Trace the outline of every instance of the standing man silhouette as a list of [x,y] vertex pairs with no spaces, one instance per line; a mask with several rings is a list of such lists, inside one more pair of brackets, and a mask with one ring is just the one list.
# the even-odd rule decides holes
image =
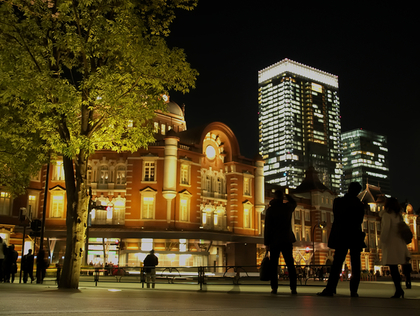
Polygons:
[[344,197],[335,198],[333,206],[334,220],[328,242],[328,247],[335,250],[333,263],[326,288],[321,292],[317,293],[318,296],[334,296],[343,264],[349,249],[351,258],[351,268],[350,291],[352,297],[358,297],[357,291],[359,286],[361,269],[360,254],[365,245],[364,240],[365,235],[362,231],[361,226],[364,216],[364,206],[357,196],[360,192],[362,188],[358,182],[351,182],[347,192]]
[[264,238],[264,244],[269,252],[270,250],[270,269],[271,279],[270,283],[272,291],[270,292],[273,294],[277,294],[278,284],[278,262],[281,251],[288,269],[291,293],[296,294],[297,279],[293,256],[293,244],[296,240],[292,228],[291,222],[293,213],[297,204],[295,200],[290,195],[286,195],[287,202],[283,202],[284,196],[282,190],[278,190],[274,193],[275,197],[270,203],[270,207],[266,210]]
[[152,284],[152,288],[155,288],[156,275],[156,271],[155,268],[158,264],[159,262],[157,257],[154,253],[154,252],[153,248],[144,260],[144,264],[146,276],[147,288],[150,288],[150,281]]

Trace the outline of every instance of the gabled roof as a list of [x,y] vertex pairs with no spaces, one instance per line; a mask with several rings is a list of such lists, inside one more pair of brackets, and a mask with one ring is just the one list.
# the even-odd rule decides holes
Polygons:
[[310,166],[306,171],[305,174],[306,174],[305,178],[302,182],[294,191],[294,192],[298,193],[314,191],[314,190],[319,191],[329,191],[330,193],[334,193],[329,189],[319,180],[317,171],[316,171],[314,167]]
[[367,203],[385,203],[386,198],[384,194],[381,191],[380,187],[369,184],[366,184],[366,188],[360,193],[359,193],[358,197],[362,202]]

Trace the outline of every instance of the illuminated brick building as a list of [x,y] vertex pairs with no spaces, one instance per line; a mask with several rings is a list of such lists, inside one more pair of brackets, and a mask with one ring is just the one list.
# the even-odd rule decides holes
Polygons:
[[[225,124],[216,122],[200,127],[187,130],[183,111],[176,103],[168,102],[168,112],[158,112],[154,122],[156,142],[134,153],[119,153],[108,151],[98,151],[90,157],[88,165],[88,181],[92,191],[92,198],[95,204],[90,213],[86,263],[102,264],[111,262],[122,265],[139,266],[150,249],[155,248],[161,266],[238,265],[256,265],[257,244],[262,244],[261,229],[261,213],[264,209],[264,190],[263,161],[258,158],[252,160],[241,156],[236,136]],[[45,239],[47,238],[52,263],[56,262],[64,255],[66,232],[65,226],[66,212],[66,194],[62,162],[57,161],[51,168],[46,209]],[[41,218],[43,207],[46,168],[32,181],[26,195],[19,198],[9,205],[8,214],[0,221],[16,224],[20,206],[30,208],[33,218]]]

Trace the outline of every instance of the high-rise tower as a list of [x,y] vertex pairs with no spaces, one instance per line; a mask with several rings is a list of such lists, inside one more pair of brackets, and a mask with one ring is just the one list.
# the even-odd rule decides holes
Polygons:
[[265,178],[267,182],[295,188],[302,182],[307,168],[312,166],[318,171],[318,175],[323,184],[337,193],[341,192],[342,171],[341,156],[341,132],[340,111],[338,91],[338,77],[320,70],[286,59],[281,61],[258,72],[259,92],[259,150],[265,161]]
[[343,154],[344,181],[343,186],[345,191],[350,182],[357,181],[365,188],[367,183],[377,186],[381,188],[382,193],[389,195],[391,194],[389,173],[388,150],[387,140],[386,136],[381,135],[368,131],[360,129],[355,129],[342,134]]

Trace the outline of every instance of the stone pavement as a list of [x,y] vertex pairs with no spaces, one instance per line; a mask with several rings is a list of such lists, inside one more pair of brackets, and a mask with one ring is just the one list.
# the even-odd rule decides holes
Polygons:
[[155,289],[142,288],[140,283],[119,283],[109,280],[97,283],[82,281],[78,290],[58,290],[54,282],[49,281],[44,284],[0,284],[0,315],[112,315],[148,315],[152,314],[176,316],[203,315],[227,315],[231,316],[266,315],[341,315],[379,315],[384,316],[400,313],[415,315],[420,312],[420,283],[414,282],[411,290],[405,290],[405,299],[388,299],[394,292],[392,281],[362,281],[359,290],[360,298],[349,298],[348,282],[340,282],[335,297],[317,297],[316,293],[322,290],[326,283],[313,281],[304,286],[298,286],[298,295],[291,295],[286,282],[280,282],[279,295],[271,295],[269,285],[210,285],[206,285],[200,292],[198,284],[178,284],[158,283]]

